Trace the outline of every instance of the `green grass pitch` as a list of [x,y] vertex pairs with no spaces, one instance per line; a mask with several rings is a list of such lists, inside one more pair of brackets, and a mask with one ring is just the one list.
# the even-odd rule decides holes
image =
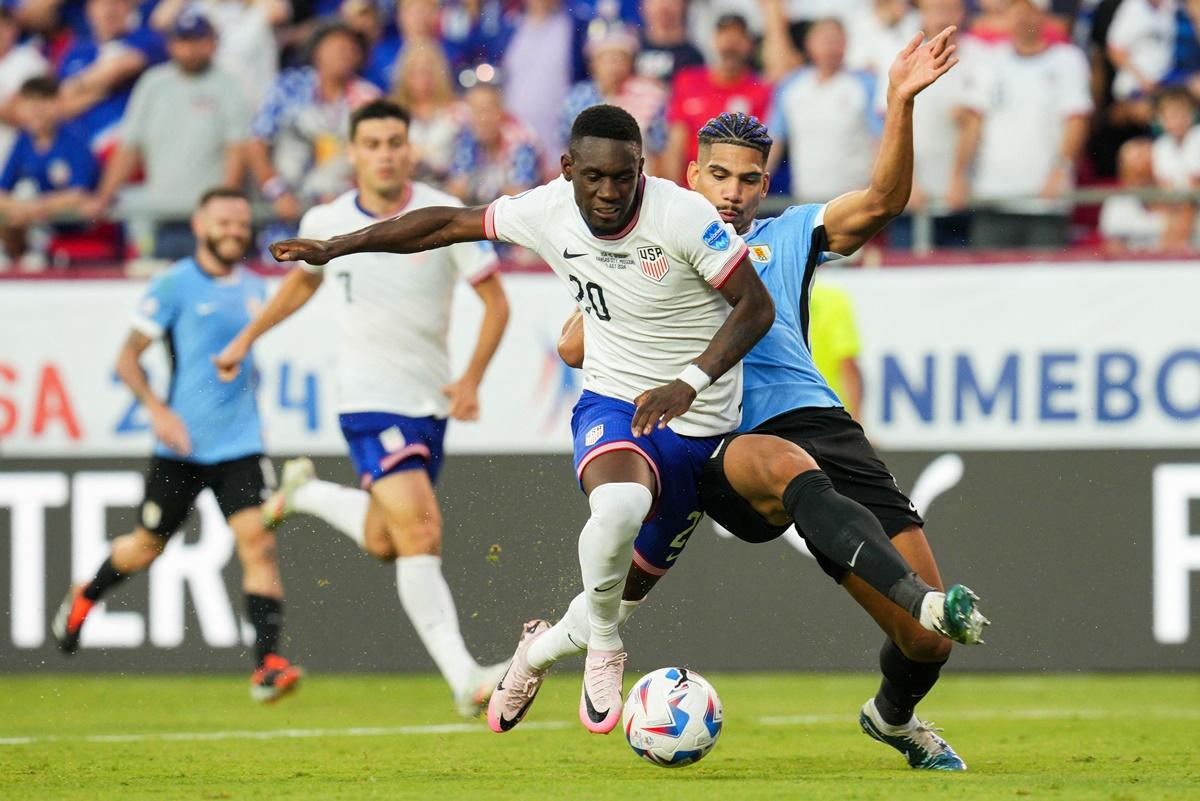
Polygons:
[[967,774],[933,774],[909,770],[899,755],[858,732],[856,711],[875,686],[874,676],[859,675],[717,674],[710,676],[725,704],[725,728],[716,749],[701,764],[673,771],[637,761],[618,732],[605,738],[587,734],[577,722],[578,677],[565,669],[550,679],[525,725],[503,736],[455,718],[440,680],[422,676],[314,676],[293,696],[271,707],[253,705],[243,676],[166,677],[34,676],[0,678],[0,799],[119,801],[182,799],[592,799],[855,799],[890,801],[897,799],[1078,799],[1179,801],[1200,799],[1200,676],[946,676],[922,708],[971,766]]

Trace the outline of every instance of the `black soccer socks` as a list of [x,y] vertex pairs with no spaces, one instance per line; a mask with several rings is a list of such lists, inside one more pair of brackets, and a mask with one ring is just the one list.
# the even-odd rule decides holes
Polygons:
[[825,473],[819,470],[811,470],[796,476],[783,492],[782,503],[807,541],[829,559],[858,576],[878,591],[919,619],[922,601],[926,594],[935,590],[919,577],[891,542],[874,515],[859,503],[838,493]]
[[102,563],[95,576],[82,590],[82,596],[93,602],[97,601],[113,587],[126,579],[127,575],[121,573],[114,568],[111,556]]
[[246,600],[248,613],[250,621],[255,630],[255,651],[256,665],[261,665],[267,654],[276,653],[283,617],[282,600],[247,593]]
[[911,719],[916,705],[927,695],[939,678],[941,668],[948,660],[937,662],[916,662],[905,656],[897,645],[889,639],[885,643],[880,653],[880,666],[883,678],[875,699],[875,706],[884,722],[896,726],[904,725]]

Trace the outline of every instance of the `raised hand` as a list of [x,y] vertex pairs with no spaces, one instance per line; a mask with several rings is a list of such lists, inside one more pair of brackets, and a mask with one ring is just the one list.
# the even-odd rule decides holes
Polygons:
[[954,54],[958,47],[950,41],[957,29],[956,26],[950,26],[922,45],[924,32],[917,33],[894,61],[888,72],[890,89],[901,101],[909,101],[947,72],[959,61]]

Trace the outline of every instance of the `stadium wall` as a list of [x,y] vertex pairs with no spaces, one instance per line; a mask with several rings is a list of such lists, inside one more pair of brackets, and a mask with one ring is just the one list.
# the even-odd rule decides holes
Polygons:
[[[853,298],[863,344],[866,427],[923,514],[944,576],[976,587],[994,623],[986,647],[956,654],[956,664],[973,669],[1195,669],[1200,659],[1200,503],[1200,332],[1194,313],[1200,275],[1190,264],[829,271]],[[0,284],[0,533],[0,670],[244,670],[247,639],[230,536],[211,498],[203,497],[200,516],[149,573],[123,587],[85,630],[84,650],[70,661],[58,658],[48,634],[49,617],[69,580],[91,573],[103,555],[105,538],[132,526],[149,439],[143,415],[112,376],[111,364],[144,286],[137,282],[7,282]],[[560,614],[577,586],[575,537],[587,509],[570,473],[567,432],[580,377],[557,363],[552,346],[572,301],[551,276],[525,275],[509,278],[512,325],[483,391],[484,420],[452,427],[441,495],[447,519],[446,572],[458,598],[465,636],[482,659],[509,653],[518,623],[533,616]],[[870,622],[818,569],[794,537],[755,547],[721,536],[706,521],[697,531],[682,562],[655,592],[627,638],[638,665],[684,662],[708,669],[872,668],[881,638]],[[431,668],[398,603],[391,567],[374,563],[321,523],[299,518],[281,531],[281,555],[288,594],[287,652],[316,670],[403,670]],[[262,343],[260,400],[274,455],[315,454],[321,474],[353,483],[336,426],[330,308],[319,300]],[[463,360],[472,343],[479,305],[466,290],[457,300],[453,357]]]

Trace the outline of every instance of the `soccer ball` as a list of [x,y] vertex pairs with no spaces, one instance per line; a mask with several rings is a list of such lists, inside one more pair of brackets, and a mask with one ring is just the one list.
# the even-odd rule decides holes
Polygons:
[[624,704],[622,722],[627,740],[635,753],[653,764],[665,767],[679,767],[697,762],[712,750],[721,732],[723,717],[721,701],[713,688],[702,676],[688,669],[671,667],[657,670],[641,678],[634,686]]

